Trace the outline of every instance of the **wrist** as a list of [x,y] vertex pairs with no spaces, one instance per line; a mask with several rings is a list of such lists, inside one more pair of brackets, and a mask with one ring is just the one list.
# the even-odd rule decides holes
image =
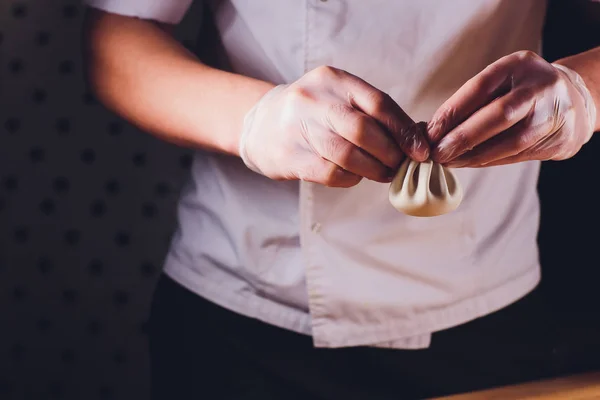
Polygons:
[[598,72],[600,64],[600,47],[584,53],[558,60],[552,64],[555,66],[566,68],[576,74],[580,79],[583,86],[589,95],[590,99],[591,107],[593,107],[593,112],[595,116],[595,122],[593,128],[594,133],[600,131],[600,75]]
[[235,93],[236,89],[240,95],[230,104],[227,127],[223,132],[231,132],[221,136],[222,143],[219,145],[225,153],[233,156],[240,157],[240,144],[245,127],[245,121],[247,117],[266,94],[276,86],[268,82],[251,79],[246,77],[236,76],[237,79],[233,82],[228,82],[228,87],[224,88],[226,92]]
[[252,160],[248,151],[248,144],[254,132],[260,124],[262,118],[264,118],[265,110],[264,111],[266,105],[268,107],[269,100],[276,96],[279,92],[287,87],[284,83],[273,87],[264,93],[262,95],[255,103],[245,115],[243,119],[242,128],[237,138],[237,154],[242,160],[247,167],[255,172],[260,173],[259,169]]
[[597,130],[597,119],[598,109],[597,102],[580,74],[571,68],[559,63],[553,63],[552,65],[564,74],[579,94],[583,100],[589,124],[589,137]]

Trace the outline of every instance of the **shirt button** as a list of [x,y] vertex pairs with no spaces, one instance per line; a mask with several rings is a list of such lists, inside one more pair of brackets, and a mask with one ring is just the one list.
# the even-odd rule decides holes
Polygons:
[[311,227],[312,231],[315,233],[316,233],[320,232],[321,228],[321,224],[319,223],[313,223]]

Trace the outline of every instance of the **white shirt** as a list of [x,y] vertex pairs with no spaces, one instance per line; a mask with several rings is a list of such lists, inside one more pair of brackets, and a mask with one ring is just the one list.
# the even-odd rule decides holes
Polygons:
[[[179,226],[166,261],[165,272],[176,281],[201,296],[235,312],[313,337],[316,347],[381,346],[400,348],[427,348],[432,333],[472,320],[508,305],[532,290],[540,279],[537,243],[539,207],[536,189],[540,163],[532,162],[480,169],[459,169],[455,171],[465,191],[462,205],[453,213],[433,218],[409,217],[398,212],[388,202],[388,185],[364,180],[352,189],[329,188],[305,182],[275,182],[250,171],[236,158],[198,151],[179,205]],[[522,49],[539,50],[546,3],[542,0],[225,0],[205,2],[212,7],[227,55],[236,72],[277,83],[291,83],[316,66],[331,65],[357,75],[392,96],[415,121],[429,120],[438,106],[471,77],[502,56]],[[181,20],[192,0],[87,0],[90,5],[117,13],[175,23]]]

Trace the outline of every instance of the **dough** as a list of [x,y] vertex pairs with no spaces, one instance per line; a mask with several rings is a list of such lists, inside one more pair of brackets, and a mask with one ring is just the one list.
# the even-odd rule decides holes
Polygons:
[[396,209],[408,215],[422,217],[429,217],[441,215],[455,210],[461,203],[463,195],[462,188],[452,171],[433,161],[417,162],[407,158],[403,163],[390,185],[389,194],[389,200]]

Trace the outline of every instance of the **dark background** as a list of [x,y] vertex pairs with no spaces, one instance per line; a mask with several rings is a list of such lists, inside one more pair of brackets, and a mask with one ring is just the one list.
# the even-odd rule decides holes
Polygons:
[[[596,176],[600,170],[598,163],[600,156],[600,140],[593,138],[575,158],[562,162],[543,162],[539,185],[539,191],[542,202],[542,220],[539,238],[543,275],[541,287],[547,307],[556,323],[556,331],[548,334],[553,336],[557,375],[589,369],[600,369],[600,261],[599,252],[600,248],[598,228],[600,224],[599,191]],[[589,49],[600,45],[600,3],[583,0],[551,0],[544,36],[544,56],[550,61]]]
[[[80,31],[83,9],[76,0],[20,1],[0,0],[0,207],[0,399],[143,399],[148,397],[148,368],[146,324],[149,300],[174,226],[176,196],[190,164],[190,152],[161,142],[141,132],[103,109],[85,89],[80,56]],[[540,240],[543,269],[541,289],[545,300],[543,312],[550,312],[556,328],[548,332],[554,358],[553,375],[600,368],[600,311],[598,241],[597,228],[600,222],[594,160],[600,155],[600,141],[596,138],[574,160],[543,164],[540,185],[543,218]],[[544,54],[550,61],[600,44],[600,25],[592,19],[593,10],[577,11],[576,1],[551,1],[545,35]],[[178,37],[193,48],[202,14],[197,4],[178,29]]]

